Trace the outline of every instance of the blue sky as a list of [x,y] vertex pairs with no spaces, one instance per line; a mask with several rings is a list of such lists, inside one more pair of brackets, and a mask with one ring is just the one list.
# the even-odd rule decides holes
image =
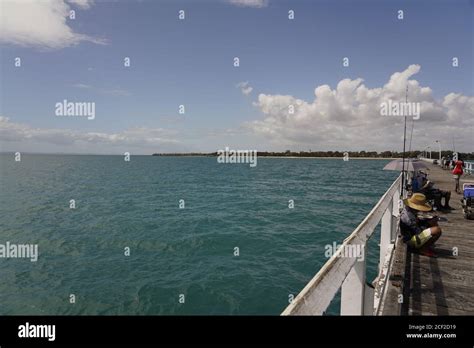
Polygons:
[[[151,153],[155,151],[212,151],[229,146],[263,150],[301,149],[400,150],[400,139],[392,134],[401,120],[387,120],[378,128],[351,132],[352,121],[337,123],[320,111],[297,112],[293,117],[302,119],[316,129],[311,133],[295,119],[265,111],[266,102],[279,104],[278,96],[291,96],[311,104],[315,101],[315,87],[328,84],[334,92],[340,80],[362,78],[367,89],[382,88],[394,73],[405,71],[412,63],[421,67],[413,77],[421,86],[432,88],[430,96],[416,101],[432,102],[433,122],[416,127],[418,146],[423,147],[435,138],[448,139],[455,133],[462,151],[473,151],[472,139],[463,133],[473,117],[473,1],[305,1],[249,0],[246,6],[224,1],[80,1],[82,5],[66,2],[66,6],[76,11],[76,20],[69,19],[54,31],[67,27],[75,34],[86,35],[88,39],[66,39],[48,29],[44,35],[52,35],[55,48],[48,47],[44,38],[34,37],[27,42],[13,30],[2,30],[2,90],[0,116],[4,117],[2,134],[18,131],[18,139],[8,135],[0,138],[3,151],[78,152],[116,153],[130,148],[137,153]],[[96,102],[96,119],[55,117],[54,104],[63,100]],[[154,130],[161,136],[152,138],[145,130],[142,137],[152,139],[140,144],[139,132],[126,132],[136,128]],[[451,93],[467,96],[467,101],[457,97],[455,104],[443,105],[443,98]],[[82,135],[90,133],[105,135],[89,144]],[[245,81],[253,89],[246,95],[235,85]],[[41,8],[30,5],[28,11],[37,11],[37,25],[42,25]],[[361,134],[387,132],[386,137],[374,137],[372,141]],[[341,104],[341,99],[334,110],[336,120],[341,109],[352,112]],[[340,142],[328,141],[324,134],[340,135]],[[123,67],[123,57],[131,57],[131,68]],[[182,8],[186,13],[186,20],[177,20],[178,12]],[[452,68],[451,57],[459,57],[459,67]],[[350,67],[342,67],[342,57],[350,58]],[[14,57],[22,57],[21,68],[14,66]],[[240,57],[240,68],[233,67],[233,57]],[[185,105],[186,115],[178,115],[179,104]],[[288,20],[288,10],[295,10],[295,20]],[[51,138],[68,129],[59,142]],[[324,124],[329,129],[321,134],[317,123]],[[404,20],[397,19],[398,9],[404,10]],[[9,16],[10,7],[4,4],[3,16]],[[277,97],[261,101],[259,94]],[[114,133],[120,140],[109,140]],[[456,129],[463,122],[461,133]],[[70,134],[71,141],[63,140]]]

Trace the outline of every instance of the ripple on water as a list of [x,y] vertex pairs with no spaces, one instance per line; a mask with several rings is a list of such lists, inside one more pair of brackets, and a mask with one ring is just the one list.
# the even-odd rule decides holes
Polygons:
[[[356,227],[394,180],[396,173],[381,171],[386,161],[352,161],[305,159],[260,159],[256,168],[240,165],[220,165],[212,158],[174,158],[138,156],[125,166],[122,156],[68,156],[24,155],[20,167],[14,164],[7,155],[0,155],[2,193],[0,203],[2,236],[0,242],[39,243],[40,259],[36,264],[26,260],[4,260],[0,262],[0,314],[139,314],[279,314],[288,303],[289,294],[297,294],[325,262],[325,244],[339,243]],[[77,303],[72,307],[68,301],[71,293],[77,296]],[[69,199],[76,199],[76,210],[69,209]],[[185,200],[185,209],[178,209],[179,199]],[[130,257],[123,256],[125,246],[131,249]],[[372,260],[369,264],[372,273],[378,266]],[[179,303],[179,294],[185,294],[185,304]],[[295,209],[288,209],[289,200],[294,200]],[[237,246],[240,256],[233,256]]]

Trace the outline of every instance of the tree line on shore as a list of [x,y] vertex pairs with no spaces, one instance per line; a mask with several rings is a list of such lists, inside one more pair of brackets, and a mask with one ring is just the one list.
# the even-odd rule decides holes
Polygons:
[[[256,153],[258,157],[319,157],[338,158],[342,158],[346,155],[350,158],[402,158],[403,152],[389,151],[378,152],[374,151],[315,151],[295,151],[287,150],[283,152],[264,151]],[[213,157],[218,155],[216,151],[212,153],[154,153],[153,156],[208,156]],[[458,153],[459,157],[464,160],[474,160],[474,152],[470,153]],[[405,158],[416,158],[422,154],[422,151],[411,151],[405,153]],[[453,156],[453,151],[442,151],[441,153],[442,157]],[[432,151],[431,155],[433,159],[439,159],[439,151]]]

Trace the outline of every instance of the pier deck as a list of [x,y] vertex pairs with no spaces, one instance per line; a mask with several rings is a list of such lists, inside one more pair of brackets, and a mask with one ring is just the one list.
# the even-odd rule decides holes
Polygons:
[[[383,315],[474,315],[474,220],[464,220],[461,203],[461,195],[454,192],[454,180],[449,170],[443,170],[438,165],[427,164],[429,168],[429,180],[435,183],[435,187],[452,192],[450,205],[455,209],[449,212],[439,212],[439,215],[445,217],[448,221],[438,223],[444,232],[436,244],[435,249],[438,254],[438,258],[432,258],[407,252],[405,247],[396,248],[395,258],[390,277],[389,286],[383,311]],[[464,182],[474,182],[474,175],[465,175],[461,180],[461,187]],[[403,304],[398,304],[399,294],[403,294]],[[457,256],[454,254],[457,247]]]

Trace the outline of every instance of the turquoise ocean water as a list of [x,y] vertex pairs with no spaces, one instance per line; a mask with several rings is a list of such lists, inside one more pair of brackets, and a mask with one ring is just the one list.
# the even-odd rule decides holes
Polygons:
[[[327,260],[324,255],[325,244],[340,243],[356,227],[395,179],[398,173],[382,171],[385,160],[301,159],[259,158],[257,167],[251,169],[248,164],[218,164],[216,158],[132,156],[130,163],[120,156],[22,155],[22,162],[15,162],[12,154],[1,154],[0,159],[0,242],[39,244],[39,258],[36,263],[26,259],[0,259],[0,314],[118,315],[185,314],[278,314],[287,306],[289,294],[297,294]],[[369,250],[369,274],[374,277],[378,259],[377,241],[372,239]],[[327,313],[338,314],[338,298]],[[76,304],[69,304],[69,294],[76,294]],[[76,200],[76,209],[69,209],[70,199]],[[287,208],[289,199],[294,200],[294,209]],[[130,256],[124,256],[124,247],[130,247]],[[185,209],[178,209],[181,198],[185,203]],[[234,247],[239,247],[240,256],[234,256]],[[185,303],[179,303],[179,294],[184,294]]]

